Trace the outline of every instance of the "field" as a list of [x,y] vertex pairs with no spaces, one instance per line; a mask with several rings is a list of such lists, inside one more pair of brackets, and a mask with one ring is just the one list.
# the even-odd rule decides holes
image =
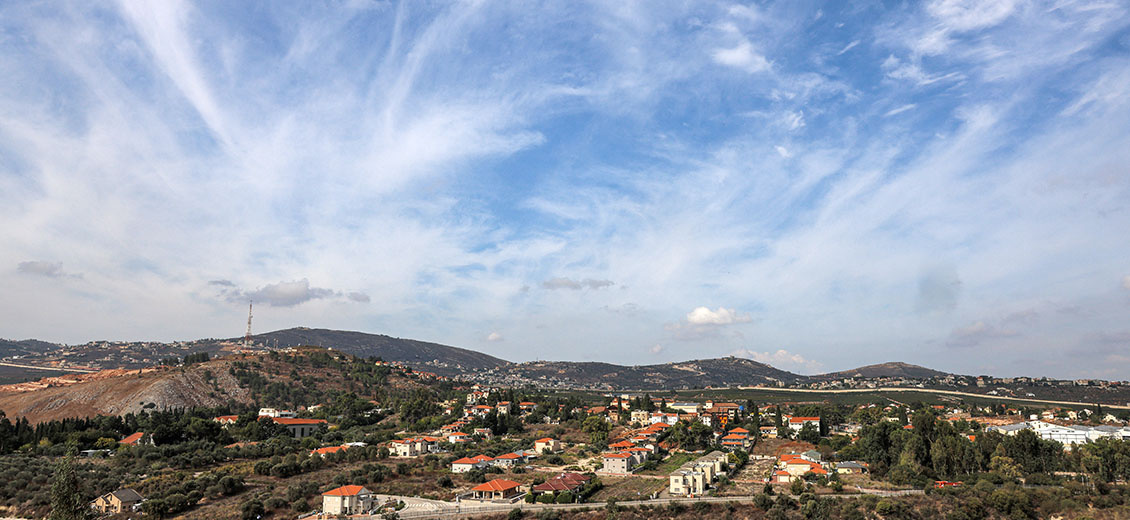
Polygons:
[[588,502],[602,503],[614,498],[618,500],[635,500],[646,499],[653,493],[657,493],[663,490],[668,484],[668,478],[642,477],[617,477],[601,476],[600,480],[605,486],[591,497]]

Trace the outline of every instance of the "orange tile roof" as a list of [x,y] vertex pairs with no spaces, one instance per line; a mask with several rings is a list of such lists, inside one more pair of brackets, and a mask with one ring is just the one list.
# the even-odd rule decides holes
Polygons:
[[463,458],[453,461],[452,465],[453,464],[476,464],[480,461],[478,461],[472,458],[466,457]]
[[347,485],[329,491],[323,494],[323,496],[353,496],[358,495],[362,490],[367,491],[363,486],[357,485]]
[[819,423],[820,417],[790,417],[789,420],[790,423],[799,423],[809,421],[815,421]]
[[504,479],[495,479],[472,488],[472,491],[486,491],[488,492],[503,491],[517,488],[521,485],[517,482]]
[[515,453],[506,453],[508,454],[500,455],[501,456],[495,458],[495,460],[506,460],[517,459],[521,458],[521,456]]
[[134,445],[144,436],[144,432],[137,432],[126,437],[118,442],[122,444]]
[[493,458],[485,455],[480,454],[470,458],[479,462],[488,462],[494,460]]
[[322,454],[334,453],[348,449],[348,446],[333,446],[331,447],[325,447],[316,449],[311,453]]
[[272,417],[273,421],[279,424],[286,425],[305,425],[326,424],[327,420],[317,419],[285,418],[277,417]]
[[603,455],[603,458],[627,458],[633,455],[629,453],[625,453],[621,452],[622,453],[607,453]]
[[732,429],[728,432],[732,434],[735,433],[749,433],[749,430],[740,427]]
[[555,440],[551,438],[543,438],[535,441],[535,443],[543,443],[552,442]]
[[635,445],[631,442],[625,440],[609,445],[610,448],[629,448]]
[[238,415],[221,415],[223,416],[218,416],[214,418],[215,421],[220,422],[234,422],[238,420]]

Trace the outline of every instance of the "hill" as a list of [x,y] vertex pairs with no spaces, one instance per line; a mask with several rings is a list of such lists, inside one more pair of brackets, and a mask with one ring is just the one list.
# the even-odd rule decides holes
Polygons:
[[0,338],[0,357],[22,356],[29,354],[39,354],[59,347],[59,345],[33,339],[21,340],[12,340]]
[[848,370],[813,376],[814,379],[839,379],[855,377],[870,378],[890,377],[895,378],[920,378],[943,377],[951,374],[920,366],[901,362],[884,363],[869,365]]
[[627,366],[595,362],[578,362],[544,361],[515,364],[508,368],[509,373],[531,380],[561,383],[573,383],[581,387],[604,389],[676,389],[712,386],[729,386],[767,384],[774,384],[779,381],[789,383],[805,378],[796,374],[777,369],[769,365],[744,358],[726,357],[663,364]]
[[322,401],[333,391],[351,391],[363,396],[374,397],[394,391],[420,387],[420,383],[392,374],[390,370],[349,356],[344,356],[319,348],[303,348],[288,354],[271,353],[239,354],[179,367],[155,367],[143,369],[114,369],[91,374],[71,374],[43,379],[36,383],[0,386],[0,409],[9,417],[26,417],[32,423],[65,418],[137,413],[143,410],[201,407],[214,407],[234,403],[290,407]]
[[396,361],[415,366],[427,366],[428,370],[445,375],[449,375],[468,370],[481,370],[507,366],[510,362],[476,351],[429,342],[359,332],[299,327],[271,332],[253,336],[254,342],[270,347],[285,347],[305,345],[315,345],[331,349],[362,358],[379,357],[386,361]]

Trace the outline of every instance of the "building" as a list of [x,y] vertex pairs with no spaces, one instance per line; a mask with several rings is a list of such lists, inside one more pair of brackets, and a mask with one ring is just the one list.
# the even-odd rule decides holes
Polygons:
[[688,462],[669,475],[669,493],[674,496],[694,496],[703,494],[720,474],[727,459],[727,455],[719,451],[715,451],[693,461]]
[[324,458],[328,454],[341,452],[347,450],[349,446],[342,445],[338,446],[323,447],[311,451],[311,455],[316,455],[320,456]]
[[424,453],[425,445],[423,439],[415,438],[406,439],[392,440],[390,444],[391,450],[394,456],[403,457],[415,457]]
[[620,452],[616,453],[607,453],[603,454],[603,467],[601,472],[606,473],[615,473],[624,474],[631,473],[634,468],[636,458],[631,452]]
[[510,500],[520,495],[520,484],[516,482],[504,479],[495,479],[472,488],[472,492],[475,499],[482,500]]
[[297,415],[293,411],[283,410],[279,410],[272,408],[260,408],[258,415],[261,417],[284,418],[293,418]]
[[562,450],[561,441],[551,438],[543,438],[535,441],[534,449],[536,453],[540,454],[545,453],[545,450],[549,450],[550,453],[556,453]]
[[566,472],[558,475],[548,480],[541,484],[535,485],[532,489],[532,493],[537,494],[563,492],[567,491],[576,495],[591,481],[591,477],[577,473]]
[[489,456],[486,461],[476,457],[465,457],[452,462],[451,471],[454,473],[465,473],[475,469],[485,468],[489,462]]
[[323,512],[330,515],[345,515],[360,514],[372,510],[374,503],[372,493],[363,486],[353,485],[347,485],[329,491],[323,494]]
[[470,442],[470,436],[465,433],[456,431],[449,434],[448,437],[448,441],[453,444],[457,444],[466,443]]
[[118,441],[120,444],[132,446],[149,445],[155,445],[151,435],[144,432],[136,432]]
[[820,423],[820,417],[790,417],[788,420],[788,427],[795,431],[800,431],[806,424],[813,424],[819,431]]
[[835,465],[835,471],[839,474],[857,474],[866,473],[868,469],[866,464],[853,461],[847,461],[843,462],[840,462]]
[[101,513],[121,513],[134,511],[145,499],[133,489],[126,488],[102,495],[90,503],[91,508]]
[[293,437],[301,439],[312,435],[328,425],[327,420],[317,419],[303,419],[288,417],[271,417],[271,420],[277,424],[285,426]]
[[499,467],[512,467],[518,464],[524,463],[525,459],[523,455],[518,453],[508,453],[496,457],[493,461],[493,465]]

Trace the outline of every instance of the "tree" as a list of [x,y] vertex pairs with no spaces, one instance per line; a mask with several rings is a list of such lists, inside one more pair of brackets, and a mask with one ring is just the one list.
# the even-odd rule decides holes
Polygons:
[[611,426],[600,416],[589,416],[582,424],[582,431],[589,434],[591,444],[598,445],[606,443],[609,431],[611,430]]
[[812,423],[805,423],[798,434],[798,439],[807,442],[814,444],[818,443],[820,439],[820,435],[819,428]]
[[78,479],[73,464],[73,457],[69,454],[56,466],[52,480],[51,495],[51,513],[47,519],[52,520],[77,520],[89,518],[89,511],[86,504],[81,495],[78,486]]

